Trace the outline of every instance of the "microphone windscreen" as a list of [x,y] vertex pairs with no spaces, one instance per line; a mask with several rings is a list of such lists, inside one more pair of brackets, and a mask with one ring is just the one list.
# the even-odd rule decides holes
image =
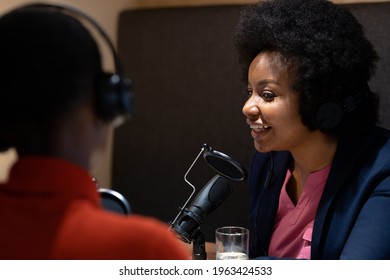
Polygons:
[[203,153],[203,157],[212,168],[219,174],[231,180],[237,181],[241,181],[245,180],[247,176],[247,172],[245,168],[238,162],[229,156],[225,154],[215,150],[209,149]]

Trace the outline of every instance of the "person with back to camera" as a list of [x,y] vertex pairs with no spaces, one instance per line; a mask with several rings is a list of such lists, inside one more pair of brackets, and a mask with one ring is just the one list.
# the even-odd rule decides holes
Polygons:
[[251,194],[251,224],[253,231],[250,258],[325,259],[390,259],[390,150],[389,131],[378,126],[378,97],[368,87],[368,81],[373,76],[377,55],[371,43],[366,39],[361,25],[353,15],[343,8],[325,0],[268,0],[249,5],[242,10],[236,29],[234,38],[248,87],[249,96],[243,108],[257,151],[253,159],[249,179]]
[[[0,139],[11,147],[15,147],[19,158],[12,168],[7,182],[0,185],[0,222],[2,226],[0,233],[0,259],[190,259],[188,249],[168,230],[168,226],[152,218],[135,215],[125,216],[106,211],[101,206],[96,184],[90,174],[93,159],[106,149],[110,129],[115,118],[128,112],[130,96],[127,83],[121,75],[115,51],[112,49],[117,71],[113,74],[104,72],[98,47],[89,30],[94,24],[84,13],[74,8],[49,5],[29,5],[9,12],[0,18],[0,86]],[[102,33],[103,39],[109,44],[108,38]],[[85,21],[92,23],[87,28]]]

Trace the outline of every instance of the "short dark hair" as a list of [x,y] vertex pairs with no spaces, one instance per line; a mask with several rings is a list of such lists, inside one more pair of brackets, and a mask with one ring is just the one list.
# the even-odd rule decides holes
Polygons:
[[[234,42],[237,48],[245,79],[251,62],[262,51],[272,51],[280,53],[286,62],[289,71],[292,77],[292,88],[300,93],[300,112],[303,123],[311,129],[317,129],[312,120],[314,112],[319,104],[331,98],[343,100],[347,97],[367,88],[367,83],[375,71],[375,64],[378,57],[372,45],[365,37],[363,28],[356,18],[345,8],[324,0],[267,0],[243,7],[234,35]],[[343,131],[355,132],[359,133],[378,122],[379,101],[377,95],[368,90],[364,102],[359,104],[358,108],[346,116],[338,128],[329,132],[338,135]]]
[[83,99],[88,100],[93,92],[97,78],[101,70],[101,60],[98,46],[88,30],[79,20],[69,15],[51,10],[27,8],[10,12],[0,18],[0,123],[1,127],[10,129],[14,126],[27,122],[38,123],[44,123],[49,120],[65,114],[78,102]]

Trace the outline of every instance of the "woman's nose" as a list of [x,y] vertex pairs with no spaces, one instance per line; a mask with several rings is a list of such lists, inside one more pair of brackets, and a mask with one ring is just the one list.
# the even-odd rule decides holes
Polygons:
[[256,99],[252,96],[247,100],[242,109],[243,114],[244,114],[249,120],[254,121],[258,119],[260,115],[260,110],[256,101],[254,100]]

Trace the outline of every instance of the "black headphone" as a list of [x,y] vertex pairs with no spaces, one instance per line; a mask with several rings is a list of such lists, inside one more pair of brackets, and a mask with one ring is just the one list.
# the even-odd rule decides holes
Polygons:
[[115,73],[104,72],[103,68],[96,87],[95,106],[95,110],[98,117],[104,121],[108,122],[122,120],[130,117],[133,93],[130,79],[122,77],[122,66],[118,55],[112,42],[107,34],[99,24],[95,20],[85,13],[75,7],[62,5],[42,3],[35,3],[22,6],[12,11],[15,12],[31,9],[43,10],[59,12],[71,16],[77,20],[86,28],[77,18],[78,17],[84,20],[94,27],[107,44],[112,54],[114,62]]
[[365,99],[368,94],[370,90],[368,85],[364,85],[364,88],[355,95],[351,95],[346,98],[342,101],[335,99],[330,99],[320,104],[315,110],[312,118],[312,122],[315,127],[323,131],[331,131],[337,128],[346,114],[351,112],[355,110],[360,103]]

